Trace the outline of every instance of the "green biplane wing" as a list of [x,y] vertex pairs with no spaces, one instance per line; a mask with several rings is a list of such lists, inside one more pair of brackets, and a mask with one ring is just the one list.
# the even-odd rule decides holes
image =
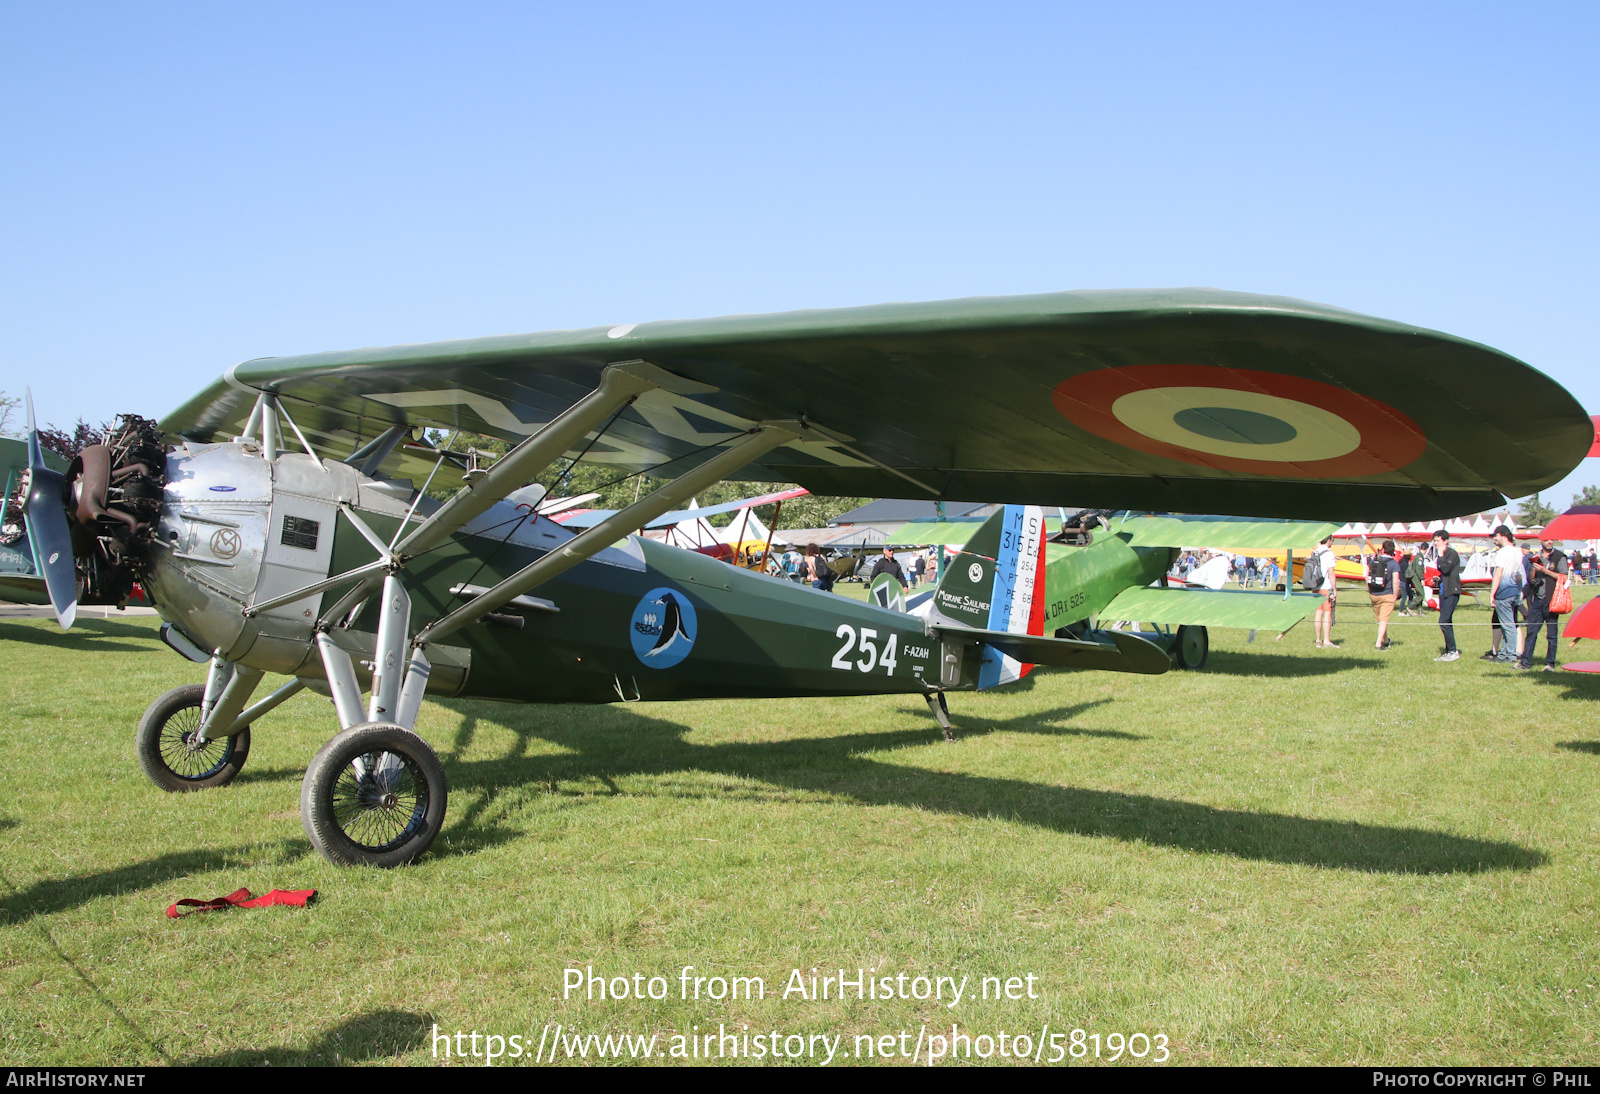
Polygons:
[[1261,592],[1195,590],[1152,587],[1133,587],[1120,592],[1098,615],[1102,621],[1130,620],[1160,624],[1244,628],[1277,631],[1285,630],[1309,616],[1322,600],[1315,594],[1296,593],[1286,598],[1281,593]]
[[258,392],[270,391],[323,453],[342,457],[395,423],[465,429],[517,442],[595,388],[607,363],[642,360],[716,390],[693,395],[652,391],[621,412],[588,451],[588,460],[670,478],[764,419],[805,422],[805,436],[744,467],[739,478],[796,482],[817,494],[941,499],[1370,520],[1418,520],[1486,509],[1555,484],[1586,455],[1594,435],[1588,415],[1559,384],[1503,353],[1452,336],[1303,301],[1201,289],[1064,293],[645,323],[246,361],[163,421],[168,432],[202,441],[241,433]]
[[[0,481],[14,473],[20,473],[28,468],[27,442],[19,438],[0,437]],[[48,468],[65,473],[69,467],[68,462],[56,453],[44,448],[41,453]]]
[[1205,548],[1240,554],[1288,550],[1308,552],[1340,526],[1334,523],[1306,521],[1276,521],[1210,516],[1162,516],[1140,515],[1122,521],[1112,518],[1110,528],[1115,533],[1131,533],[1130,547],[1155,546]]

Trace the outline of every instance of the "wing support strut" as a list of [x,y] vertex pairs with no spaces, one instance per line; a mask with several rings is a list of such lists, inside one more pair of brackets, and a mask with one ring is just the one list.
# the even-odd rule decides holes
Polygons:
[[510,492],[531,481],[613,413],[645,393],[658,387],[681,395],[714,392],[713,387],[683,378],[641,360],[610,364],[602,371],[601,385],[501,458],[482,478],[467,485],[400,542],[393,552],[402,562],[442,544],[459,529],[503,499]]
[[776,448],[799,439],[805,427],[796,422],[762,424],[731,446],[720,450],[715,456],[534,561],[522,570],[421,630],[412,643],[416,648],[439,639],[590,558],[619,539],[679,505],[705,488]]
[[[409,643],[410,599],[397,576],[411,558],[444,543],[450,536],[556,461],[595,427],[646,392],[659,388],[681,394],[708,393],[716,389],[675,375],[639,359],[607,365],[598,388],[513,449],[480,478],[471,482],[391,548],[345,503],[339,509],[381,557],[364,566],[245,610],[252,615],[305,595],[352,582],[358,583],[317,621],[316,640],[340,722],[346,729],[364,720],[396,723],[408,729],[414,725],[432,667],[422,649],[426,637],[439,637],[518,596],[523,588],[498,595],[506,583],[486,591],[464,607],[435,623]],[[636,525],[632,513],[663,497],[656,516],[705,483],[708,473],[718,478],[798,434],[768,425],[755,430],[750,437],[617,517],[628,517],[620,529],[614,519],[590,531],[587,552],[566,557],[584,536],[568,545],[541,581],[592,555]],[[363,707],[353,663],[326,631],[371,596],[381,580],[382,594],[368,703]],[[404,435],[398,425],[348,458],[352,462],[363,458],[362,470],[375,466]],[[273,399],[263,394],[249,428],[275,421]]]

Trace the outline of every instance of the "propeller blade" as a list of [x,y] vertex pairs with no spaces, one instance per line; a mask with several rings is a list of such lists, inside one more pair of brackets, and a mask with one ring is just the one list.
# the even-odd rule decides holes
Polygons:
[[75,563],[65,506],[66,490],[65,476],[45,466],[35,422],[31,391],[27,391],[28,441],[30,480],[25,507],[27,534],[36,564],[45,579],[47,590],[60,627],[69,630],[75,620],[77,587]]

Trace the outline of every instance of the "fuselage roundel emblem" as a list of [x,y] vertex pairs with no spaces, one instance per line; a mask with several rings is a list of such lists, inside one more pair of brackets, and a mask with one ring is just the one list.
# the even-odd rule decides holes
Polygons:
[[649,591],[642,597],[632,614],[629,632],[632,647],[639,661],[648,667],[660,669],[674,666],[683,661],[693,649],[698,632],[697,616],[692,602],[680,591],[663,587]]

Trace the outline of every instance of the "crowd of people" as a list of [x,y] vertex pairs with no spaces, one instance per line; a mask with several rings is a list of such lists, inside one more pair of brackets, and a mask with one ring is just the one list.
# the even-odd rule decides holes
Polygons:
[[[875,561],[866,579],[869,583],[886,572],[908,591],[924,583],[936,580],[938,565],[937,549],[930,548],[912,551],[904,564],[891,546],[882,547],[882,556]],[[823,591],[831,591],[838,575],[818,545],[814,543],[806,546],[803,552],[787,551],[777,561],[783,575],[790,580],[809,585]]]
[[[1594,581],[1599,560],[1594,550],[1573,552],[1570,558],[1552,538],[1543,540],[1536,551],[1529,543],[1518,548],[1510,528],[1502,524],[1493,531],[1494,550],[1489,558],[1489,598],[1495,614],[1490,647],[1480,658],[1527,670],[1532,669],[1541,629],[1545,632],[1544,672],[1556,668],[1559,605],[1554,604],[1565,580]],[[1389,621],[1397,609],[1401,615],[1417,615],[1425,602],[1428,571],[1436,571],[1439,623],[1445,646],[1437,662],[1454,662],[1462,657],[1455,636],[1454,615],[1462,594],[1463,561],[1446,530],[1435,531],[1430,545],[1403,556],[1393,540],[1384,540],[1378,553],[1366,560],[1366,589],[1377,626],[1375,649],[1380,652],[1390,650]],[[1305,587],[1323,597],[1313,616],[1316,647],[1339,648],[1331,639],[1338,594],[1331,536],[1315,549],[1302,580]]]
[[[1228,567],[1229,577],[1241,588],[1261,587],[1266,588],[1280,587],[1284,579],[1282,566],[1271,556],[1257,557],[1239,555],[1232,557]],[[1175,563],[1173,571],[1176,576],[1186,579],[1206,562],[1216,557],[1220,552],[1185,550],[1179,556]]]

